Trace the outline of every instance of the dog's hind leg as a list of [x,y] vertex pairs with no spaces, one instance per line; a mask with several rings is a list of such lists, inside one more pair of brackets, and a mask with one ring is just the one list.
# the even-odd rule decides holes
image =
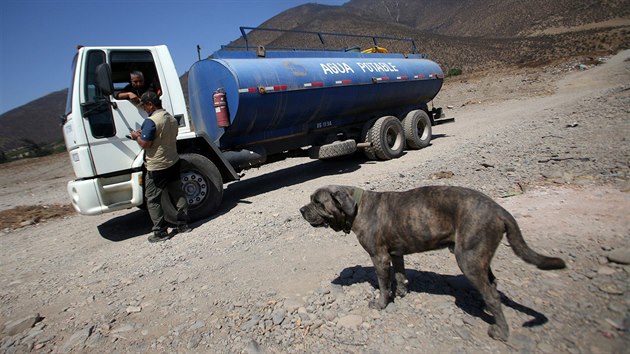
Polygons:
[[488,278],[489,282],[495,289],[497,288],[496,279],[496,278],[493,273],[490,267],[488,269]]
[[396,256],[392,255],[392,263],[393,265],[396,290],[395,292],[396,296],[404,297],[408,292],[408,280],[406,276],[404,265],[404,256]]
[[495,339],[503,341],[507,341],[509,334],[509,328],[501,307],[501,303],[499,294],[496,288],[496,283],[493,281],[494,277],[490,269],[490,262],[492,255],[488,256],[486,251],[482,251],[475,249],[470,249],[463,252],[456,248],[455,252],[458,265],[464,274],[481,295],[488,310],[494,317],[495,323],[491,325],[488,331],[489,336]]
[[391,295],[391,282],[390,278],[391,264],[391,259],[389,255],[375,255],[370,257],[373,262],[378,280],[380,295],[378,299],[372,300],[369,304],[370,308],[380,309],[384,309],[390,301]]

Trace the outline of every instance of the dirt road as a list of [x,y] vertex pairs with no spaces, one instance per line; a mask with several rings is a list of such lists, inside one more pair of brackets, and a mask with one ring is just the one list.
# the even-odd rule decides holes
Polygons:
[[[419,353],[539,352],[595,353],[628,352],[630,312],[630,217],[630,140],[630,51],[626,51],[599,65],[578,71],[574,62],[552,67],[493,73],[449,80],[435,103],[457,119],[456,123],[434,127],[432,146],[386,162],[371,162],[357,156],[331,161],[317,161],[301,158],[286,160],[252,170],[240,181],[226,186],[223,206],[217,216],[195,223],[193,232],[156,245],[146,241],[151,226],[147,214],[137,209],[90,217],[74,215],[0,233],[0,352],[240,352]],[[505,241],[492,262],[511,334],[508,343],[491,340],[486,333],[491,317],[485,313],[479,296],[462,276],[451,254],[445,250],[405,257],[411,293],[381,311],[368,309],[368,301],[377,295],[374,268],[354,236],[310,227],[297,212],[315,188],[327,184],[349,184],[372,190],[402,190],[430,184],[461,185],[481,190],[499,201],[517,219],[531,248],[567,260],[568,270],[544,272],[517,259]],[[0,172],[0,210],[29,204],[67,203],[65,182],[73,176],[65,155],[5,165]]]

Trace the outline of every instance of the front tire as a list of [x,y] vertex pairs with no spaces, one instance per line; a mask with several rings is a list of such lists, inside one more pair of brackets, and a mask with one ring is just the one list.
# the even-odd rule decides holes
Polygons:
[[[188,203],[188,214],[190,222],[196,220],[212,215],[217,210],[221,203],[223,194],[223,182],[221,174],[213,162],[201,155],[197,154],[180,154],[181,165],[181,169],[180,173],[183,191]],[[175,204],[176,201],[172,201],[168,192],[162,194],[162,205],[166,221],[173,224],[177,223],[177,214]]]

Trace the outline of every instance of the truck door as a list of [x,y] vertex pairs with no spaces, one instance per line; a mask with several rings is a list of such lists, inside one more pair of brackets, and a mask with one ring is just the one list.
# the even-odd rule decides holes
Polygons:
[[82,116],[88,121],[84,124],[95,176],[100,176],[112,173],[128,172],[132,168],[132,163],[141,150],[137,143],[127,138],[130,128],[134,129],[142,124],[143,117],[136,108],[132,113],[127,104],[119,104],[109,95],[100,91],[97,81],[97,68],[102,64],[108,64],[108,51],[97,49],[90,49],[87,54],[83,87]]
[[[135,72],[142,72],[146,84],[150,84],[161,95],[163,106],[177,118],[183,116],[174,112],[173,108],[182,109],[171,106],[172,99],[168,97],[169,91],[164,72],[159,66],[159,60],[157,52],[151,48],[129,49],[110,49],[92,49],[87,52],[86,73],[84,83],[83,116],[89,121],[85,125],[87,139],[90,147],[95,175],[99,175],[128,172],[132,167],[132,163],[142,151],[136,142],[125,137],[133,130],[139,129],[147,115],[140,106],[129,100],[117,98],[119,93],[123,91],[130,82],[130,73]],[[110,95],[103,94],[98,88],[96,71],[100,64],[108,64],[111,69],[111,76],[114,92]],[[178,78],[174,85],[178,86],[180,93]]]

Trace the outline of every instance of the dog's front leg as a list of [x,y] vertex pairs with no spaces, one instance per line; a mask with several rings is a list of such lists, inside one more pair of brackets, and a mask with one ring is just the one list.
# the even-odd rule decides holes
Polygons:
[[404,297],[408,292],[408,280],[405,273],[404,263],[404,259],[402,255],[398,256],[392,255],[392,263],[393,265],[396,290],[395,292],[396,296]]
[[389,255],[376,255],[371,257],[375,268],[378,280],[380,295],[378,299],[372,300],[369,304],[370,308],[380,309],[384,309],[386,307],[390,300],[391,295],[390,290],[391,285],[390,276],[391,260]]

